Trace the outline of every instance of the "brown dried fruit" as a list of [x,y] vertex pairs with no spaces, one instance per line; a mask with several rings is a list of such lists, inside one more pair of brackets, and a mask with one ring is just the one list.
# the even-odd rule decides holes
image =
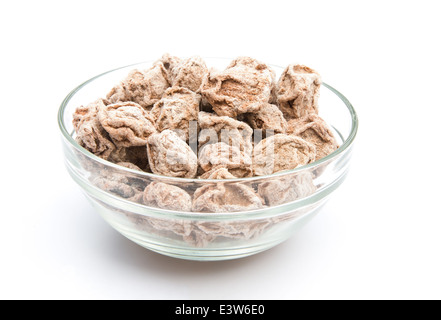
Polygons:
[[133,202],[141,204],[143,204],[143,193],[141,192],[137,192],[134,196],[126,200]]
[[299,119],[294,119],[289,121],[288,126],[288,133],[298,136],[314,145],[317,151],[316,160],[318,160],[328,155],[338,149],[338,144],[330,128],[324,120],[317,115],[311,114],[306,116]]
[[275,79],[275,72],[267,65],[253,58],[244,56],[241,56],[231,61],[229,65],[228,65],[226,69],[236,68],[241,67],[245,67],[249,68],[254,69],[257,71],[264,72],[269,71],[273,80]]
[[241,151],[237,148],[233,147],[221,142],[222,143],[210,144],[203,147],[199,154],[198,162],[201,168],[206,172],[211,170],[214,168],[222,167],[227,168],[230,173],[239,178],[252,176],[252,161],[249,155]]
[[147,140],[149,136],[156,132],[154,121],[146,111],[139,105],[133,102],[121,102],[101,107],[98,113],[98,119],[103,127],[109,134],[116,146],[121,147],[130,147],[143,146],[147,144]]
[[251,239],[257,236],[263,232],[271,223],[271,221],[267,219],[263,219],[259,220],[248,221],[234,222],[222,222],[218,221],[214,222],[195,222],[195,226],[206,234],[212,236],[213,238],[218,237],[223,237],[237,239]]
[[94,102],[86,106],[82,106],[76,109],[75,113],[73,115],[73,125],[76,132],[76,140],[80,145],[96,155],[104,159],[108,159],[109,157],[116,148],[109,135],[104,129],[98,120],[97,115],[100,109],[105,107],[102,99],[99,99]]
[[134,164],[130,162],[118,162],[117,165],[123,166],[123,167],[134,170],[143,172],[143,170]]
[[115,87],[108,93],[107,98],[111,103],[131,101],[136,103],[148,110],[159,100],[165,91],[170,85],[167,71],[161,62],[158,62],[148,70],[144,71],[136,70],[131,71],[127,77],[120,84]]
[[120,179],[123,176],[118,176],[118,179],[114,179],[109,177],[100,177],[93,179],[92,183],[99,188],[105,191],[110,192],[124,198],[129,198],[135,196],[137,190],[128,184],[128,180]]
[[266,65],[248,57],[240,57],[235,60],[222,72],[218,72],[212,69],[204,79],[201,88],[201,93],[218,115],[223,116],[236,117],[240,114],[256,111],[261,103],[266,102],[270,100],[274,79],[274,72]]
[[194,194],[192,209],[195,212],[227,212],[242,211],[258,209],[263,207],[263,200],[255,193],[254,189],[239,183],[227,183],[221,182],[219,183],[209,184],[197,189]]
[[137,217],[135,221],[138,228],[140,227],[143,228],[150,226],[154,230],[149,230],[149,232],[155,231],[162,236],[170,237],[170,234],[174,234],[181,237],[183,241],[187,243],[196,247],[205,247],[210,242],[214,240],[216,236],[205,233],[197,227],[193,221],[173,219],[162,219],[150,217],[146,218],[142,217]]
[[147,146],[139,146],[141,147],[136,147],[120,148],[116,150],[109,156],[108,161],[115,163],[124,162],[133,164],[140,168],[146,172],[151,172],[148,162],[147,150]]
[[198,164],[197,163],[197,156],[185,142],[174,132],[170,130],[165,130],[160,133],[152,134],[148,140],[148,156],[150,167],[153,173],[174,177],[193,178],[196,176]]
[[315,161],[316,153],[314,145],[296,136],[281,134],[277,134],[261,141],[255,146],[253,156],[253,164],[254,174],[258,176],[266,175],[285,170],[290,170]]
[[276,82],[275,77],[274,75],[273,82],[271,89],[271,93],[269,101],[269,103],[274,105],[278,105],[277,96],[277,80]]
[[[247,186],[239,183],[224,183],[220,182],[213,184],[209,184],[197,189],[194,194],[192,210],[196,212],[227,212],[257,209],[263,207],[263,201],[255,192],[253,188]],[[225,167],[221,167],[211,172],[209,179],[215,179],[236,178],[232,174],[227,171]]]
[[187,243],[196,247],[205,247],[218,238],[241,239],[250,239],[255,237],[262,233],[272,223],[270,219],[253,220],[255,221],[225,222],[220,221],[212,222],[191,221],[185,220],[152,218],[136,217],[130,216],[137,226],[144,229],[149,226],[153,229],[148,232],[159,231],[161,236],[170,236],[170,232],[181,237]]
[[216,238],[216,234],[207,233],[202,230],[198,228],[198,227],[195,223],[191,225],[190,233],[183,235],[183,240],[189,244],[190,244],[196,247],[205,247]]
[[[271,130],[275,133],[286,133],[287,123],[283,115],[283,114],[277,106],[269,103],[262,103],[259,109],[254,113],[250,113],[246,114],[246,120],[249,125],[254,129],[262,129],[264,134],[266,130]],[[263,136],[265,137],[265,133]]]
[[277,98],[280,108],[286,119],[299,118],[312,113],[318,114],[318,101],[321,82],[321,78],[319,74],[311,68],[301,65],[289,65],[283,72],[278,82],[277,89]]
[[72,122],[75,132],[79,132],[78,131],[80,127],[81,123],[95,117],[98,111],[99,106],[100,107],[105,106],[103,99],[98,99],[93,102],[88,104],[89,105],[83,106],[83,105],[77,108],[73,114],[73,118]]
[[[163,131],[167,129],[173,130],[185,141],[189,141],[189,130],[191,121],[198,122],[198,115],[200,99],[200,95],[188,89],[179,87],[173,87],[166,90],[161,100],[156,103],[151,111],[152,116],[156,122],[156,126],[159,131]],[[197,131],[193,134],[197,135]]]
[[199,112],[198,123],[200,130],[199,136],[198,138],[199,148],[202,148],[205,144],[222,142],[238,148],[245,153],[251,155],[253,146],[252,145],[252,140],[253,130],[248,124],[225,116],[218,116],[215,114],[204,112]]
[[183,61],[172,69],[172,86],[176,87],[175,86],[187,88],[195,92],[198,92],[204,78],[208,72],[208,68],[202,58],[198,56],[193,56]]
[[[141,203],[142,197],[140,197],[148,183],[142,178],[134,174],[108,167],[98,172],[98,176],[91,179],[92,183],[99,188],[107,192],[117,195],[130,201]],[[142,172],[141,169],[129,163],[117,163],[119,165]]]
[[317,189],[313,182],[313,175],[309,172],[301,173],[281,178],[274,178],[258,185],[258,194],[265,200],[265,204],[269,206],[275,206],[296,200],[313,194]]
[[[148,71],[135,70],[108,94],[108,99],[100,99],[85,107],[78,108],[74,115],[73,123],[79,143],[98,156],[133,170],[151,170],[156,174],[174,177],[210,179],[230,179],[266,175],[280,171],[293,169],[321,158],[336,150],[338,146],[330,128],[317,114],[317,103],[321,81],[317,72],[305,66],[291,65],[286,68],[276,84],[274,71],[266,65],[248,57],[240,57],[232,61],[224,71],[207,73],[205,62],[197,56],[184,60],[165,53]],[[194,210],[222,212],[226,211],[247,210],[263,207],[262,196],[270,206],[292,201],[315,191],[311,176],[297,176],[271,180],[251,186],[229,182],[210,185],[197,189],[192,206]],[[132,172],[105,170],[100,165],[93,165],[93,172],[100,172],[101,178],[94,178],[96,185],[105,190],[134,201],[144,201],[147,182]],[[242,233],[230,225],[216,226],[216,232],[205,225],[197,226],[194,222],[184,228],[181,223],[172,224],[175,229],[180,225],[180,231],[168,229],[187,241],[200,244],[214,239],[218,236],[233,237]],[[192,141],[190,123],[195,123],[195,134]],[[200,157],[195,156],[196,147],[193,143],[198,144]],[[216,113],[202,112],[199,108],[204,108]],[[185,186],[185,190],[193,192],[194,188]],[[185,141],[193,145],[194,153]],[[237,228],[252,228],[248,224]],[[272,132],[265,136],[266,129]],[[288,124],[284,118],[292,119]],[[254,191],[258,188],[259,195]]]
[[178,66],[182,61],[183,60],[178,57],[174,56],[169,55],[171,54],[166,53],[157,61],[153,64],[155,65],[159,63],[162,63],[167,74],[168,82],[171,84],[173,80],[172,72],[174,68]]
[[162,209],[166,209],[180,211],[191,211],[192,202],[191,197],[187,192],[180,188],[175,186],[159,182],[153,182],[147,186],[144,192],[144,203],[149,206],[154,206]]
[[226,167],[220,167],[218,166],[209,171],[206,172],[199,177],[201,179],[233,179],[237,178],[237,177],[230,173]]

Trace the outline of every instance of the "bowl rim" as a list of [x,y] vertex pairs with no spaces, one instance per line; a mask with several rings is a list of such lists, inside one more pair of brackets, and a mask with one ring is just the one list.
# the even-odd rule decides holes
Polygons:
[[[210,182],[209,183],[219,182],[219,180],[213,179],[188,178],[172,177],[151,173],[139,171],[121,166],[99,157],[79,145],[66,128],[64,121],[64,116],[67,106],[74,95],[84,87],[95,80],[110,73],[131,67],[135,67],[141,65],[154,62],[154,60],[149,60],[128,65],[110,70],[97,75],[87,80],[76,87],[64,98],[59,108],[57,118],[59,128],[63,136],[70,144],[74,148],[85,156],[106,166],[125,172],[148,178],[159,179],[177,182],[196,183]],[[354,108],[347,98],[336,89],[322,81],[322,85],[331,91],[341,99],[348,109],[351,116],[351,130],[347,138],[339,148],[325,157],[306,165],[301,166],[291,170],[282,171],[268,175],[229,179],[225,179],[229,182],[249,182],[286,176],[297,173],[302,171],[311,169],[323,163],[332,159],[345,152],[353,143],[358,131],[358,117]],[[204,57],[207,59],[232,60],[232,58]],[[283,67],[273,64],[267,64],[270,66],[283,69]]]

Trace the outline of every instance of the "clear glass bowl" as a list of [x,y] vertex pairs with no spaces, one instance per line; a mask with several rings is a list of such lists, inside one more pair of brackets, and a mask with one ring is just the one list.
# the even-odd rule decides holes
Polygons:
[[[134,68],[143,69],[150,68],[152,61],[115,69],[94,77],[75,88],[63,101],[60,108],[58,118],[67,170],[82,189],[93,206],[108,223],[127,238],[146,248],[162,254],[178,258],[196,260],[223,260],[244,257],[266,250],[286,240],[316,215],[329,197],[339,186],[347,175],[354,139],[356,135],[358,124],[356,113],[349,101],[335,89],[323,82],[319,103],[320,116],[330,125],[340,145],[336,151],[324,158],[294,170],[282,172],[267,176],[225,180],[211,180],[172,178],[128,169],[104,160],[87,151],[76,142],[72,122],[72,114],[78,106],[87,104],[103,96]],[[238,212],[187,212],[147,206],[137,202],[120,190],[114,190],[95,182],[122,176],[125,183],[143,188],[153,182],[160,182],[183,189],[191,195],[200,188],[222,188],[230,194],[242,195],[243,188],[256,191],[263,188],[276,194],[277,201],[258,209]],[[227,66],[232,59],[206,58],[207,65],[221,69]],[[284,69],[273,65],[278,77]]]

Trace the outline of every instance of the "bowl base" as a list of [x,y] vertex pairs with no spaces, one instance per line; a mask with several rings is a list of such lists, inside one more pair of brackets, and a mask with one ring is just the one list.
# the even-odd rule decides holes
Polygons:
[[143,247],[154,252],[167,256],[184,260],[203,261],[217,261],[238,259],[257,254],[270,249],[289,239],[306,224],[317,215],[322,206],[319,206],[309,213],[299,218],[283,232],[279,232],[275,230],[268,230],[278,237],[271,237],[273,241],[257,241],[253,244],[231,247],[209,247],[203,248],[197,247],[179,246],[171,244],[157,243],[148,240],[144,237],[140,237],[136,234],[119,226],[112,225],[112,222],[108,221],[118,232],[130,240]]
[[[206,243],[199,243],[200,245],[190,244],[183,240],[182,236],[178,236],[172,232],[165,230],[152,229],[146,221],[133,216],[130,212],[124,212],[118,211],[114,208],[86,194],[91,203],[106,222],[126,238],[147,249],[163,255],[186,260],[203,261],[216,261],[237,259],[253,255],[269,249],[285,241],[295,234],[300,229],[316,216],[326,201],[326,198],[297,213],[297,217],[294,212],[288,219],[274,223],[269,228],[262,230],[262,233],[256,235],[251,238],[241,238],[235,239],[223,237],[218,237],[213,241]],[[146,219],[148,217],[140,217]]]
[[160,245],[132,238],[129,236],[122,233],[125,237],[148,250],[167,256],[184,260],[203,261],[217,261],[238,259],[253,255],[268,250],[285,241],[287,239],[283,239],[270,244],[266,243],[265,244],[252,247],[246,247],[242,248],[215,250],[217,249],[206,249],[196,248],[193,250],[186,248],[172,247]]

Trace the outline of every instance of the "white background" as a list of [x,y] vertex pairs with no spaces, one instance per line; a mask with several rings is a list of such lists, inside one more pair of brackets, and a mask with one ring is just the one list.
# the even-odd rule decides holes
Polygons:
[[[437,1],[303,1],[299,3],[292,1],[42,1],[5,1],[0,4],[0,77],[1,85],[0,116],[1,144],[0,298],[9,299],[316,299],[441,299],[441,250],[440,169],[441,111],[440,93],[440,9]],[[108,226],[93,210],[64,168],[56,117],[58,105],[72,88],[90,77],[116,67],[160,57],[165,52],[180,56],[194,55],[228,57],[248,55],[266,62],[281,65],[299,61],[319,71],[325,81],[341,91],[354,105],[361,120],[349,177],[315,219],[297,234],[284,243],[259,255],[232,261],[202,263],[172,259],[146,250],[129,241]]]

